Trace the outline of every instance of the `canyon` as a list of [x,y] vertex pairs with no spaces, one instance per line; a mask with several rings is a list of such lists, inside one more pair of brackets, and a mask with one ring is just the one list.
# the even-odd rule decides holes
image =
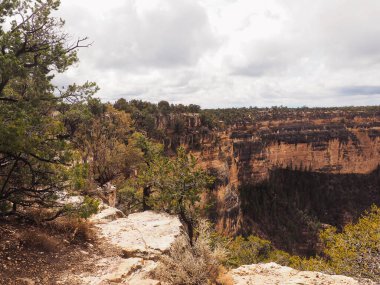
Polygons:
[[[211,127],[205,123],[204,115],[196,113],[172,114],[165,116],[156,116],[156,127],[165,133],[165,137],[162,141],[169,153],[182,144],[198,159],[199,164],[216,178],[212,192],[205,194],[205,202],[210,204],[209,216],[220,232],[231,235],[243,235],[256,234],[270,240],[278,247],[293,253],[311,255],[318,253],[318,231],[327,224],[340,227],[355,220],[373,204],[380,205],[380,107],[330,108],[276,108],[235,109],[235,118],[228,120],[224,119],[229,110],[212,110],[212,114],[217,120],[217,126]],[[182,124],[179,133],[177,125],[179,120]]]

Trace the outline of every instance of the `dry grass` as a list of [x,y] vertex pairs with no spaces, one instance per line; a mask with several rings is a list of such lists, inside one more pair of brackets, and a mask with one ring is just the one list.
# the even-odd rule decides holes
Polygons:
[[234,285],[234,282],[231,276],[228,271],[227,271],[225,267],[221,266],[219,268],[218,276],[216,280],[216,284],[225,285]]
[[224,249],[217,247],[212,249],[210,245],[211,241],[209,233],[209,227],[206,221],[201,221],[199,224],[198,231],[199,235],[192,248],[187,237],[179,237],[174,243],[168,255],[161,257],[159,265],[154,273],[154,278],[158,279],[169,284],[178,285],[199,285],[210,284],[229,285],[233,284],[231,279],[227,277],[226,270],[219,264],[226,256]]
[[60,250],[61,246],[59,239],[42,232],[31,231],[27,231],[22,233],[19,237],[20,243],[25,247],[39,251],[44,252],[56,252]]
[[69,241],[81,241],[90,242],[94,240],[95,236],[95,232],[92,227],[91,223],[85,220],[71,217],[61,217],[48,223],[49,228],[54,231],[68,236]]
[[[93,270],[92,261],[94,256],[99,256],[103,254],[103,248],[98,247],[99,244],[94,242],[92,247],[88,243],[76,241],[68,243],[68,235],[59,232],[49,228],[46,223],[39,225],[18,219],[17,217],[10,217],[5,219],[0,219],[0,285],[19,285],[24,284],[22,279],[31,280],[28,284],[43,285],[49,285],[58,284],[57,280],[61,279],[62,274],[66,274],[69,272],[74,275]],[[67,284],[76,284],[68,282]]]

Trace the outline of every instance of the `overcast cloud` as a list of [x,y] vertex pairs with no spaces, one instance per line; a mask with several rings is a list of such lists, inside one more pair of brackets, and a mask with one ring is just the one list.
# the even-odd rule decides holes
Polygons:
[[74,37],[87,35],[93,43],[92,47],[79,51],[80,63],[55,79],[57,84],[64,85],[73,82],[82,83],[88,80],[97,82],[101,89],[97,95],[105,101],[113,101],[119,98],[148,100],[154,102],[165,100],[175,103],[198,104],[204,107],[271,106],[275,105],[304,106],[380,105],[380,0],[286,0],[107,0],[61,0],[62,4],[58,15],[66,20],[66,29]]

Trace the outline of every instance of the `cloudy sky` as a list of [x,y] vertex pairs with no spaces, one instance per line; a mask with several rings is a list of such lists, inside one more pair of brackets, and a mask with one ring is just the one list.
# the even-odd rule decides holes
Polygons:
[[80,51],[80,63],[55,79],[57,84],[62,85],[72,82],[82,83],[88,80],[97,82],[101,89],[98,95],[103,101],[114,101],[119,98],[147,100],[153,102],[165,100],[175,103],[192,103],[207,107],[271,106],[280,105],[295,107],[304,105],[311,106],[380,105],[380,1],[376,0],[264,0],[107,0],[61,0],[62,4],[58,15],[66,20],[66,30],[74,37],[87,35],[93,43],[91,47]]

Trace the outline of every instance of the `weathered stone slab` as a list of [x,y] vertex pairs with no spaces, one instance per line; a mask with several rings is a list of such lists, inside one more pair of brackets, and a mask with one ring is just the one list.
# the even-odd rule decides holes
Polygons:
[[151,211],[131,214],[125,218],[120,218],[110,222],[97,224],[96,227],[99,228],[99,234],[106,239],[109,243],[122,249],[126,257],[142,257],[151,259],[156,257],[164,252],[168,251],[171,245],[174,241],[182,232],[182,225],[178,218],[178,217],[168,215],[164,213],[158,213]]

